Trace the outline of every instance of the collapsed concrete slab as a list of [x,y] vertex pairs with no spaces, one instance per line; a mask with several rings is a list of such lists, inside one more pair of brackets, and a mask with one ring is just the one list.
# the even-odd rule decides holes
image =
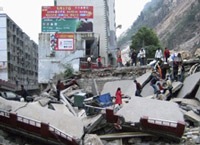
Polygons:
[[196,92],[195,98],[199,100],[200,102],[200,88],[199,86],[197,93]]
[[140,118],[144,116],[148,116],[148,117],[161,119],[165,120],[176,121],[180,121],[184,122],[184,119],[183,114],[180,110],[178,104],[177,104],[173,102],[163,101],[159,100],[142,98],[138,97],[132,97],[130,101],[119,110],[116,114],[116,115],[121,116],[125,119],[125,122],[129,122],[136,123],[140,122]]
[[136,78],[136,79],[141,85],[145,85],[146,84],[146,80],[147,82],[150,78],[152,72],[151,71],[147,71],[147,72],[143,74],[143,75]]
[[[103,87],[101,94],[108,93],[108,92],[112,95],[110,96],[115,96],[115,93],[118,87],[121,87],[122,92],[124,95],[131,96],[135,96],[135,92],[136,88],[135,83],[134,84],[133,80],[121,80],[119,81],[114,81],[105,83],[105,85]],[[151,73],[152,72],[148,72],[146,73],[141,76],[137,78],[137,81],[142,84],[144,84],[149,77],[150,77]]]
[[[151,95],[155,93],[154,92],[153,87],[149,84],[151,83],[147,83],[144,87],[141,93],[142,96],[144,97],[148,97],[149,98],[153,97],[155,95]],[[172,92],[174,93],[178,91],[182,88],[183,84],[182,82],[173,82],[172,85],[173,87]],[[166,91],[165,95],[164,93],[166,99],[167,96],[168,98],[169,92],[170,91]],[[149,97],[150,95],[151,97]]]
[[66,115],[68,114],[63,115],[63,112],[56,111],[45,107],[42,107],[38,102],[34,102],[30,103],[24,102],[11,101],[0,98],[0,102],[1,102],[6,105],[4,106],[10,105],[12,110],[10,110],[10,113],[13,113],[26,118],[29,118],[36,121],[45,123],[58,129],[68,135],[74,138],[79,139],[81,138],[84,132],[84,125],[81,119],[75,116],[71,115]]
[[193,112],[193,111],[189,111],[184,114],[186,120],[188,120],[192,122],[193,122],[193,123],[196,127],[200,126],[200,116]]
[[195,88],[199,83],[200,79],[200,72],[196,72],[198,73],[195,73],[187,77],[186,78],[183,83],[184,84],[182,88],[179,93],[178,92],[177,98],[182,98],[193,97],[195,96],[190,96],[190,95]]
[[173,139],[176,141],[180,141],[180,139],[182,136],[184,132],[185,127],[185,123],[184,119],[183,114],[179,108],[178,104],[177,104],[173,102],[163,101],[151,99],[142,98],[138,97],[133,97],[128,103],[117,112],[116,111],[116,116],[123,118],[125,123],[128,123],[130,128],[133,128],[141,130],[142,132],[146,132],[158,135],[158,136],[162,136]]
[[122,80],[118,81],[114,81],[105,83],[105,85],[103,87],[101,94],[104,94],[109,92],[111,96],[115,96],[115,93],[118,87],[120,87],[122,92],[124,95],[133,96],[135,95],[135,85],[133,81],[134,80]]
[[200,102],[194,99],[190,99],[180,98],[174,98],[170,100],[179,104],[186,105],[191,105],[195,107],[196,107],[200,106]]

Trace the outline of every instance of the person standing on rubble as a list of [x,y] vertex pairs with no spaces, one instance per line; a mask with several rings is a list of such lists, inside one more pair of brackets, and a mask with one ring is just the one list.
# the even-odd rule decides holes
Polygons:
[[139,96],[142,97],[141,94],[142,89],[142,85],[136,80],[134,80],[134,82],[136,85],[136,87],[135,96]]
[[98,56],[97,60],[98,66],[98,68],[101,68],[102,66],[102,60],[101,56]]
[[117,105],[121,106],[122,102],[122,97],[123,95],[121,91],[121,90],[120,86],[119,89],[118,87],[115,94],[116,100],[115,101],[115,105],[119,104]]
[[117,67],[122,67],[123,66],[122,61],[121,51],[120,48],[117,48],[117,55],[116,53],[117,57]]
[[169,75],[167,75],[166,80],[166,86],[169,91],[169,95],[166,100],[169,101],[173,96],[173,88],[171,79]]
[[56,87],[57,90],[56,93],[57,100],[60,101],[60,92],[62,88],[62,84],[60,80],[58,80]]
[[131,66],[137,66],[137,54],[135,49],[133,49],[131,53],[131,58],[132,62],[131,60]]
[[154,94],[157,94],[158,90],[156,83],[160,80],[159,79],[156,73],[156,72],[153,71],[151,75],[150,85],[151,85],[154,90]]
[[170,52],[168,48],[166,47],[165,46],[164,55],[165,60],[168,64],[168,59],[170,56]]
[[24,99],[24,101],[27,101],[28,92],[27,91],[24,87],[24,85],[21,85],[21,95]]
[[92,65],[92,58],[93,57],[89,56],[87,58],[87,63],[88,69],[91,69]]

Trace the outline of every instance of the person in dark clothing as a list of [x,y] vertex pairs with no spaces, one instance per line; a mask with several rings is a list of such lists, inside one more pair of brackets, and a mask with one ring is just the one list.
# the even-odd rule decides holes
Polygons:
[[142,85],[136,80],[134,80],[134,82],[136,85],[136,87],[135,96],[139,96],[142,97],[141,94],[142,89]]
[[132,67],[134,63],[136,67],[137,63],[137,54],[134,48],[133,51],[131,54],[131,58],[132,62],[131,61],[131,65]]
[[58,101],[60,101],[60,92],[62,88],[62,84],[60,80],[59,79],[56,86],[57,92],[56,96]]
[[154,94],[157,94],[158,90],[157,85],[156,84],[159,79],[157,78],[159,77],[157,77],[155,72],[153,72],[151,77],[150,84],[152,86],[154,90]]
[[21,85],[21,95],[24,99],[24,101],[27,101],[28,92],[27,91],[24,87],[24,85]]

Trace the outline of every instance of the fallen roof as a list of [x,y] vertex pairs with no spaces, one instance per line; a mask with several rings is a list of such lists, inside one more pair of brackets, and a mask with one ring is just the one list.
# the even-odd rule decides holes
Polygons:
[[[135,84],[133,81],[134,80],[122,80],[118,81],[113,81],[105,83],[105,85],[103,87],[101,94],[104,94],[109,92],[112,95],[110,96],[115,96],[115,93],[118,87],[120,87],[122,91],[123,94],[129,96],[135,96],[136,85]],[[146,73],[141,76],[137,78],[137,81],[142,84],[150,77],[151,73],[152,72],[148,72]]]
[[199,100],[200,102],[200,88],[199,86],[197,93],[196,92],[195,98]]
[[81,138],[84,132],[84,125],[81,119],[75,116],[66,114],[67,113],[63,114],[64,113],[60,110],[59,112],[59,108],[57,111],[49,109],[45,107],[43,107],[37,102],[26,103],[26,102],[9,101],[2,98],[0,98],[0,102],[3,104],[8,105],[10,105],[12,110],[9,112],[15,113],[20,116],[27,118],[28,118],[41,122],[46,123],[58,129],[64,133],[68,135],[76,138],[79,139]]
[[111,96],[115,96],[115,93],[118,87],[120,87],[122,92],[122,94],[130,96],[133,96],[135,93],[135,85],[133,81],[134,80],[120,80],[118,81],[114,81],[105,83],[105,85],[103,87],[101,94],[104,94],[109,92]]
[[140,122],[140,118],[146,116],[151,118],[155,118],[157,119],[173,121],[177,122],[180,121],[184,122],[184,119],[183,114],[180,110],[178,104],[174,103],[175,102],[163,101],[157,100],[144,98],[138,97],[132,97],[130,101],[121,108],[116,114],[116,115],[121,116],[125,119],[125,122],[129,122],[136,123]]
[[197,84],[198,86],[198,84],[200,80],[200,72],[196,72],[198,73],[195,73],[185,78],[184,82],[182,83],[184,84],[182,88],[179,93],[178,92],[177,98],[184,98],[188,96],[194,89]]

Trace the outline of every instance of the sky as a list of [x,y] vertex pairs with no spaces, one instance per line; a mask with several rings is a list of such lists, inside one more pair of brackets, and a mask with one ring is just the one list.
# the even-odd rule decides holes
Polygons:
[[[3,7],[3,12],[7,14],[29,37],[37,43],[38,43],[38,34],[41,33],[41,6],[53,6],[54,4],[53,0],[0,0],[0,13],[2,13],[2,9]],[[122,29],[117,29],[116,35],[118,36],[130,27],[135,20],[136,20],[143,8],[146,3],[150,1],[151,0],[115,0],[116,20],[116,24],[118,25],[122,25]]]

